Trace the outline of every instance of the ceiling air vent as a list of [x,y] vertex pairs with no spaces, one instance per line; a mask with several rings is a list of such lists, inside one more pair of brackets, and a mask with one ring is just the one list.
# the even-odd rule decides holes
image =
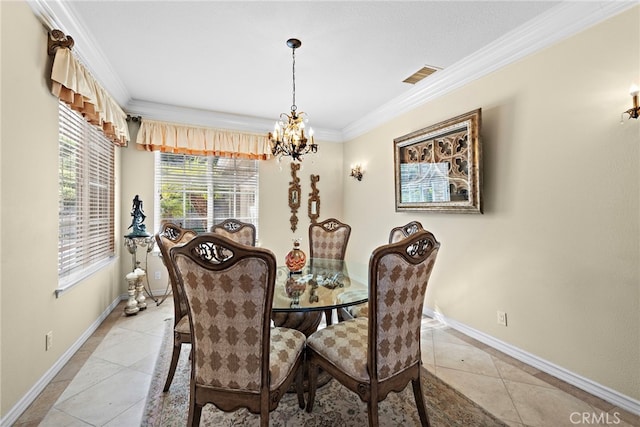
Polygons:
[[430,66],[425,66],[404,80],[403,81],[404,83],[415,84],[420,81],[437,71],[441,69],[441,68]]

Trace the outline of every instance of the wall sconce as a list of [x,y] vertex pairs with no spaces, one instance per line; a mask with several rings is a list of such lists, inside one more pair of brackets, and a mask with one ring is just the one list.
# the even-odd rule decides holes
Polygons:
[[350,176],[358,180],[359,181],[361,181],[363,177],[364,171],[363,167],[359,164],[357,164],[351,168],[351,171]]
[[633,107],[626,111],[622,113],[622,115],[627,114],[629,115],[629,119],[632,118],[637,119],[640,115],[640,109],[638,97],[639,93],[639,88],[635,84],[630,87],[630,94],[633,100]]

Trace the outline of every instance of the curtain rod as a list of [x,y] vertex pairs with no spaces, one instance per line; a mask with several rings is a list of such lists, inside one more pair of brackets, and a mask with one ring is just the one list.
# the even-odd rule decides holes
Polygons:
[[140,116],[132,116],[128,114],[127,115],[126,120],[127,122],[131,121],[135,123],[138,122],[142,123],[142,117]]

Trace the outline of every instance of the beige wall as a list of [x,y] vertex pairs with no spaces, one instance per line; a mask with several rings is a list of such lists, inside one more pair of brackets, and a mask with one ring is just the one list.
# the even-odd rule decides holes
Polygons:
[[[56,299],[54,292],[57,286],[58,186],[57,154],[58,124],[57,100],[50,94],[47,75],[50,66],[47,54],[47,32],[36,19],[26,2],[0,2],[1,18],[1,153],[0,158],[1,184],[0,199],[1,255],[1,339],[0,346],[1,362],[0,389],[2,418],[78,339],[119,295],[117,262],[95,274],[73,289]],[[45,352],[45,333],[53,330],[53,348]]]
[[[344,164],[360,162],[368,164],[363,182],[345,182],[345,219],[355,227],[349,255],[364,262],[374,247],[385,242],[390,228],[417,219],[443,243],[427,295],[426,305],[443,315],[631,397],[640,400],[640,294],[640,249],[639,170],[640,120],[627,120],[620,126],[620,113],[632,106],[627,88],[640,80],[640,8],[635,8],[565,41],[481,79],[398,118],[345,144]],[[482,108],[484,156],[484,215],[445,214],[422,212],[397,214],[394,210],[393,138],[477,108]],[[509,324],[506,328],[496,323],[496,310],[507,311]]]

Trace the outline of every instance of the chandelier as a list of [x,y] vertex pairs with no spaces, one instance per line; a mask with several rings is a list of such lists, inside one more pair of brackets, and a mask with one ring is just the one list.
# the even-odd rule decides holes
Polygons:
[[308,123],[308,118],[305,112],[297,112],[297,107],[295,101],[295,50],[301,46],[301,41],[297,39],[291,39],[287,40],[287,46],[292,49],[293,69],[293,100],[290,114],[282,113],[279,120],[275,124],[273,133],[269,132],[269,139],[272,145],[272,154],[281,160],[283,156],[290,156],[293,161],[301,161],[304,154],[317,152],[317,144],[314,144],[313,129],[309,128],[308,132],[305,132],[305,124]]

